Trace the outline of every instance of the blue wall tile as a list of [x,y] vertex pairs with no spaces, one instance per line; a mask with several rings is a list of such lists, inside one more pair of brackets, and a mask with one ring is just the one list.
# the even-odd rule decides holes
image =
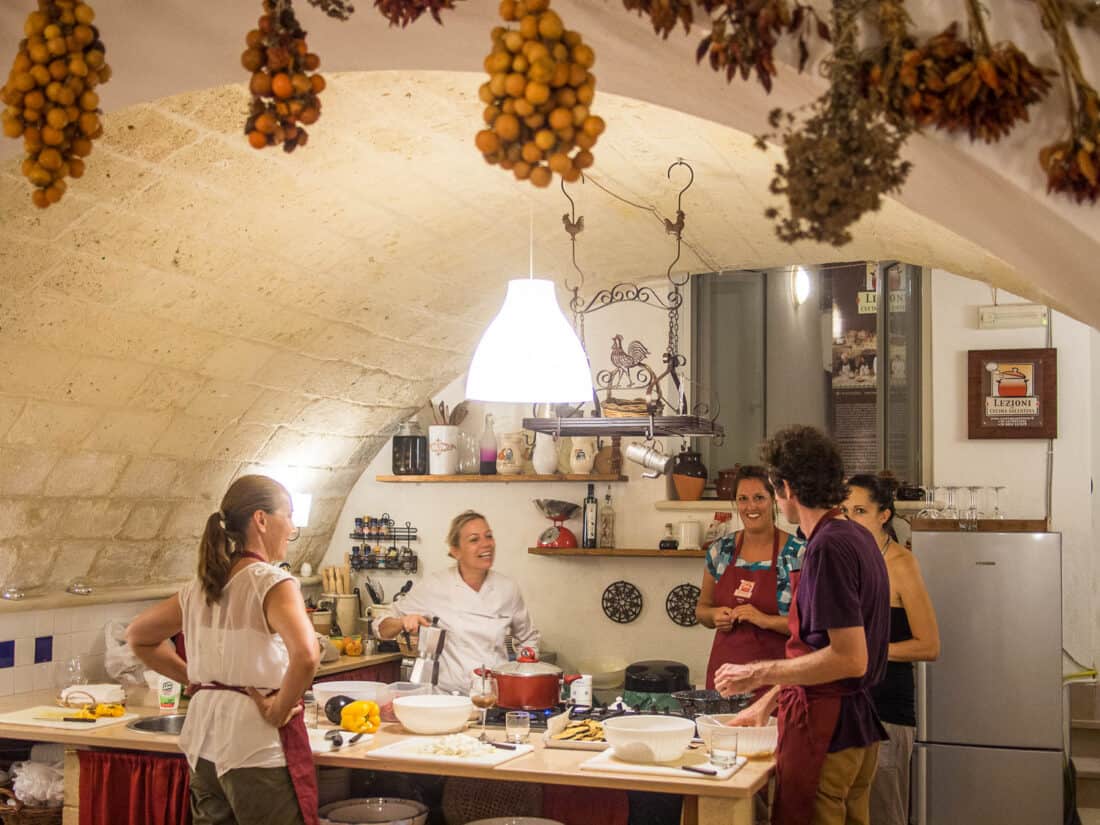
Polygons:
[[46,662],[52,661],[52,650],[53,636],[42,636],[35,639],[35,651],[34,660],[36,664]]
[[0,642],[0,668],[9,668],[14,666],[15,652],[15,644],[14,640],[9,640]]

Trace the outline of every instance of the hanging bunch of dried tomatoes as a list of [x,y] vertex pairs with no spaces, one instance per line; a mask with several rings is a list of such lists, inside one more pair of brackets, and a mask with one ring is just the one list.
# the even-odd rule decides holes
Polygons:
[[1039,160],[1048,178],[1048,191],[1068,194],[1079,203],[1086,201],[1095,203],[1100,195],[1100,96],[1095,88],[1086,81],[1082,71],[1078,54],[1068,30],[1061,5],[1057,0],[1039,0],[1043,26],[1053,39],[1067,83],[1069,130],[1069,137],[1045,147],[1040,151]]
[[578,32],[567,30],[558,14],[549,8],[550,0],[502,0],[499,10],[504,21],[519,23],[517,28],[495,27],[492,32],[492,50],[483,63],[490,79],[480,87],[479,96],[486,105],[483,118],[488,127],[478,132],[474,142],[486,161],[512,171],[518,180],[528,180],[537,187],[549,186],[554,172],[570,183],[595,161],[591,150],[606,127],[603,120],[589,111],[594,98],[595,78],[590,71],[596,56]]
[[21,42],[6,83],[0,90],[0,97],[6,105],[2,118],[3,132],[9,138],[23,138],[26,156],[21,171],[35,187],[31,200],[42,209],[59,201],[66,190],[65,177],[80,178],[85,170],[84,159],[92,152],[92,142],[102,134],[98,94],[93,89],[110,79],[111,71],[105,60],[105,48],[93,23],[95,14],[92,6],[77,0],[38,0],[38,10],[29,14],[24,25],[25,38]]
[[247,48],[241,55],[242,66],[252,73],[249,88],[253,98],[244,131],[250,144],[258,149],[280,144],[287,153],[308,142],[308,134],[304,126],[313,124],[320,117],[321,105],[319,95],[326,86],[322,75],[314,73],[320,66],[320,58],[308,50],[305,31],[299,25],[289,0],[263,0],[263,15],[259,18],[258,27],[248,32],[246,39]]

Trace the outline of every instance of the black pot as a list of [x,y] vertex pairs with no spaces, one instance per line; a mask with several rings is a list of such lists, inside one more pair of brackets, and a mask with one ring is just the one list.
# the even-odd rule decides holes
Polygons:
[[689,670],[686,665],[674,661],[653,660],[633,663],[626,668],[624,690],[645,693],[656,693],[667,694],[690,689]]

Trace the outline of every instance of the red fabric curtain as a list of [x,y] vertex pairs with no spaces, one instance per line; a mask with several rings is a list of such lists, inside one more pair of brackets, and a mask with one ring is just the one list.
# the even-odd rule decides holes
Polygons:
[[184,757],[161,754],[144,754],[110,751],[80,751],[79,825],[190,825],[189,784],[189,769]]
[[559,821],[568,825],[627,825],[629,817],[629,799],[627,793],[619,790],[557,785],[543,785],[543,817]]

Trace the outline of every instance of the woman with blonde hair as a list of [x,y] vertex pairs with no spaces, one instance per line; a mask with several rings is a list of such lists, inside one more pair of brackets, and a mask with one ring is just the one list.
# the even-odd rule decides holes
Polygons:
[[393,639],[403,631],[414,633],[422,626],[430,626],[434,617],[447,634],[439,664],[439,687],[446,691],[468,692],[475,668],[494,667],[507,661],[506,636],[512,635],[516,649],[529,646],[537,652],[540,637],[532,622],[517,584],[510,578],[493,570],[496,546],[491,528],[483,514],[467,509],[451,521],[446,540],[449,554],[456,561],[454,566],[427,577],[401,601],[395,604],[397,615],[380,620],[376,629],[382,639]]
[[[289,543],[297,538],[290,495],[281,484],[263,475],[245,475],[232,482],[217,510],[208,517],[200,545],[197,576],[177,593],[140,614],[129,627],[126,636],[135,653],[149,668],[189,686],[192,697],[179,742],[191,769],[190,789],[193,823],[201,825],[318,825],[317,789],[308,737],[300,712],[302,695],[311,683],[319,660],[319,649],[298,587],[291,575],[275,566],[286,558]],[[187,661],[180,657],[168,639],[182,631],[187,641]]]

